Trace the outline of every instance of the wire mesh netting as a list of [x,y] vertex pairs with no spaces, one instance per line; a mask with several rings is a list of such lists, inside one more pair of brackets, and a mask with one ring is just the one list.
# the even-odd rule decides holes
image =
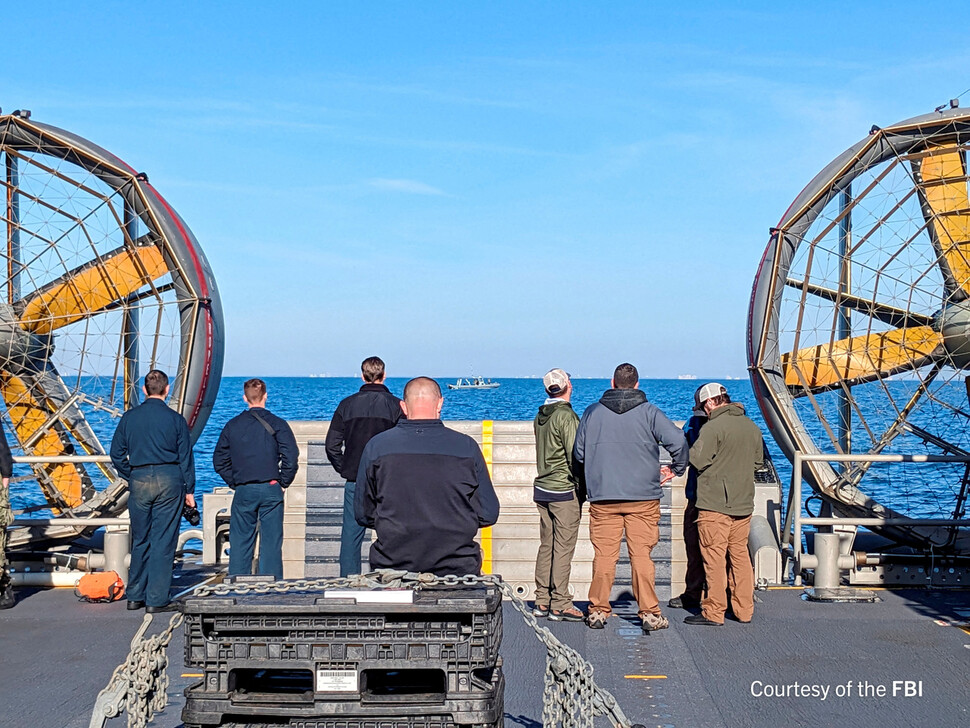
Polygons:
[[[812,211],[818,214],[799,241],[783,284],[777,334],[786,385],[793,399],[793,410],[821,452],[940,454],[953,455],[970,453],[970,409],[965,368],[968,362],[967,267],[964,245],[970,243],[965,144],[926,144],[907,154],[896,154],[831,183],[829,200]],[[948,463],[913,467],[862,465],[847,466],[841,475],[842,486],[853,485],[878,502],[907,515],[926,517],[960,516],[965,465]]]
[[[159,368],[178,375],[184,336],[180,308],[195,302],[178,300],[172,257],[144,204],[136,215],[136,192],[130,182],[114,187],[90,170],[98,168],[80,152],[39,143],[33,147],[18,138],[13,144],[0,132],[0,182],[4,191],[2,213],[4,271],[0,281],[0,376],[5,404],[3,425],[15,455],[105,454],[118,419],[141,392],[134,382],[151,368]],[[116,479],[110,465],[18,466],[14,480],[36,480],[39,487],[29,493],[28,511],[54,506],[56,511],[67,511],[84,503]]]

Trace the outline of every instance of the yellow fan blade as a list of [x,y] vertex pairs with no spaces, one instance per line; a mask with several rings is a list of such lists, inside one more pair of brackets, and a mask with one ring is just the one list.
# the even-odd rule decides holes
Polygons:
[[842,381],[853,384],[874,380],[907,369],[912,369],[932,361],[934,352],[942,343],[942,336],[927,325],[858,336],[802,349],[783,355],[782,361],[786,384],[790,387],[807,387],[812,390],[832,387]]
[[169,270],[158,247],[153,245],[131,249],[125,248],[119,249],[73,271],[24,298],[20,325],[27,330],[38,334],[45,334],[93,314],[137,291]]
[[[39,404],[21,378],[5,373],[0,373],[0,389],[16,434],[21,443],[25,443],[48,423],[49,412]],[[41,466],[47,477],[38,478],[40,485],[52,507],[56,504],[62,504],[73,508],[84,503],[84,483],[79,469],[73,464],[60,463]],[[69,454],[70,443],[66,442],[53,426],[48,426],[41,436],[26,450],[28,454],[38,456],[57,456]],[[55,512],[61,510],[54,507]]]
[[950,270],[957,288],[970,294],[970,201],[965,168],[959,151],[954,146],[952,151],[931,156],[922,160],[920,167],[924,197],[932,215],[926,214],[939,245],[939,251]]

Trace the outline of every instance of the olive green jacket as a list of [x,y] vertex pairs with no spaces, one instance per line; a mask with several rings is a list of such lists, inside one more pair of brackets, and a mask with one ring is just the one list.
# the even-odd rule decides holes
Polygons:
[[556,492],[566,492],[577,488],[578,479],[576,475],[573,450],[579,419],[568,402],[558,401],[542,405],[534,421],[537,457],[536,461],[538,477],[534,480],[534,485],[542,490]]
[[713,410],[707,423],[701,428],[699,437],[690,449],[690,463],[698,472],[696,505],[699,510],[713,511],[733,516],[746,516],[752,514],[754,501],[754,471],[763,466],[764,456],[762,433],[756,424],[744,414],[743,408],[738,403],[730,403]]

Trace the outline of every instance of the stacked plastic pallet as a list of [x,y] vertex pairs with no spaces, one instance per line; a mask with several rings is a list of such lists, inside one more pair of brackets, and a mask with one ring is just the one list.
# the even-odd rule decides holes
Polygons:
[[186,728],[226,726],[286,726],[308,728],[500,726],[504,716],[504,681],[499,654],[502,632],[501,594],[492,587],[453,589],[436,588],[407,592],[300,592],[203,597],[185,601],[185,666],[202,673],[202,682],[186,690],[186,702],[182,717]]

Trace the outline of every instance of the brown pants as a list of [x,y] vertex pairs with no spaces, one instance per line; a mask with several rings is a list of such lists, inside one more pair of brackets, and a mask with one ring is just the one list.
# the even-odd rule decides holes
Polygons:
[[659,540],[660,500],[644,501],[590,503],[590,539],[594,549],[592,581],[589,590],[590,612],[611,613],[610,599],[622,537],[625,531],[632,568],[632,585],[639,613],[661,614],[655,588],[655,568],[650,554]]
[[572,561],[576,546],[581,514],[581,507],[574,494],[572,501],[536,503],[540,518],[540,544],[536,559],[535,579],[536,585],[535,603],[539,606],[547,606],[556,611],[571,608],[573,599],[568,592]]
[[[723,623],[727,605],[727,587],[731,588],[731,603],[735,616],[742,621],[749,621],[753,615],[754,605],[753,600],[754,580],[753,569],[747,546],[751,516],[736,517],[712,511],[700,510],[697,523],[701,550],[708,587],[708,591],[701,604],[703,616],[714,622]],[[726,564],[730,567],[726,573]]]
[[699,512],[696,506],[696,501],[688,501],[684,514],[683,535],[687,560],[684,595],[699,602],[702,598],[705,590],[705,579],[704,566],[700,546],[697,522]]

